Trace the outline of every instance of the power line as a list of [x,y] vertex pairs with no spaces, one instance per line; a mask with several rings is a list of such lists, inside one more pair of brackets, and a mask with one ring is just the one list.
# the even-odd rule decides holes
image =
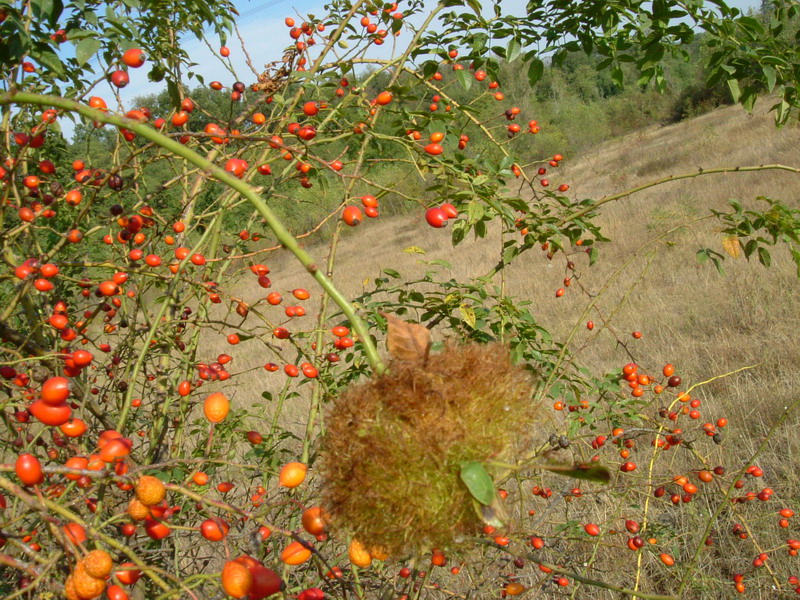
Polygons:
[[287,0],[270,0],[270,1],[261,6],[251,9],[240,14],[240,18],[244,19],[266,9],[279,4]]

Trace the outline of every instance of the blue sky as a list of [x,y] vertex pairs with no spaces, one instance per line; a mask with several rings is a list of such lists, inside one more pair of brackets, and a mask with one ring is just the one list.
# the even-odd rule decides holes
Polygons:
[[[291,43],[284,20],[288,16],[292,16],[299,22],[307,13],[323,16],[325,2],[320,0],[258,0],[240,1],[235,3],[240,14],[237,23],[246,47],[256,69],[262,69],[265,64],[281,57],[284,49]],[[192,70],[204,77],[206,84],[217,79],[228,87],[236,80],[221,62],[218,54],[219,42],[210,38],[211,48],[193,36],[188,36],[183,41],[183,47],[197,64]],[[120,92],[124,104],[128,107],[135,97],[160,92],[164,87],[163,83],[152,83],[147,80],[147,67],[129,70],[130,84]],[[226,44],[231,49],[230,64],[236,72],[239,80],[249,83],[255,79],[246,64],[239,40],[234,34]],[[514,13],[523,11],[527,0],[503,0],[503,8]],[[754,0],[729,0],[728,4],[744,10],[758,3]],[[385,57],[391,54],[391,43],[387,43],[378,51]],[[111,90],[100,86],[97,90],[98,95],[111,97]],[[70,121],[64,120],[62,124],[67,135],[71,137],[72,129]],[[426,3],[434,4],[434,0],[426,0]],[[402,11],[403,4],[401,0],[399,7]]]

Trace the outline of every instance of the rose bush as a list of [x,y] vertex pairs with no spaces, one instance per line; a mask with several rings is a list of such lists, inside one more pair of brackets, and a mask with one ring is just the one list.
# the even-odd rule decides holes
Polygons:
[[[371,598],[518,595],[530,590],[589,595],[612,591],[642,598],[701,597],[710,583],[698,576],[718,533],[728,528],[754,558],[722,584],[738,591],[800,588],[790,566],[800,543],[789,535],[776,547],[762,547],[752,529],[768,525],[750,506],[771,500],[780,481],[763,482],[758,456],[795,406],[787,407],[756,451],[723,466],[715,453],[729,426],[724,414],[707,414],[695,390],[730,373],[709,373],[708,381],[684,382],[675,367],[631,358],[610,373],[583,366],[571,345],[578,332],[608,332],[621,341],[612,319],[595,308],[600,297],[620,284],[615,274],[593,295],[579,285],[609,242],[597,220],[603,206],[643,189],[578,200],[559,174],[563,155],[537,156],[535,136],[547,126],[506,101],[499,70],[514,65],[533,87],[549,62],[577,51],[600,54],[615,83],[635,74],[640,85],[666,86],[662,60],[703,34],[712,81],[725,78],[735,99],[751,109],[760,92],[772,93],[779,124],[797,107],[797,47],[784,32],[797,30],[798,3],[780,1],[767,25],[721,3],[530,3],[522,15],[470,0],[441,2],[436,6],[332,2],[323,17],[286,18],[288,51],[252,76],[191,89],[184,74],[193,68],[180,36],[214,30],[223,59],[237,51],[224,45],[235,26],[235,6],[198,0],[169,6],[128,0],[109,3],[0,3],[3,142],[0,175],[3,272],[0,276],[0,385],[6,433],[1,437],[0,556],[5,597],[52,593],[72,598],[263,598],[276,594],[307,600],[333,596]],[[358,299],[348,299],[335,282],[339,241],[387,214],[414,212],[420,228],[444,229],[455,247],[471,235],[497,240],[498,263],[470,280],[404,277],[389,265]],[[658,232],[642,248],[658,246],[675,230],[715,219],[725,233],[724,253],[701,247],[697,257],[720,266],[727,256],[748,256],[770,265],[769,246],[786,245],[800,265],[798,210],[772,199],[766,208],[737,202]],[[506,268],[531,251],[563,264],[566,279],[554,295],[584,294],[586,301],[566,339],[553,339],[527,302],[506,292]],[[144,74],[168,90],[167,106],[123,106],[116,92]],[[64,119],[75,119],[110,150],[102,156],[74,156],[59,130]],[[288,250],[315,280],[314,288],[286,279],[267,265],[277,249]],[[248,359],[277,380],[258,392],[264,402],[242,402],[238,391],[259,382]],[[684,173],[676,178],[762,170],[800,171],[793,165],[735,166]],[[698,532],[681,528],[681,505],[703,504]],[[780,505],[777,526],[787,530],[794,511]],[[244,297],[244,281],[258,285],[259,297]],[[308,249],[300,242],[308,237],[328,244]],[[450,343],[431,343],[430,330]]]

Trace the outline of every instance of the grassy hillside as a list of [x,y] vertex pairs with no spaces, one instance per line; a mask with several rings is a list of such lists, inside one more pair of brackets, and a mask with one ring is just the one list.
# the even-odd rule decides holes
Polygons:
[[[800,323],[800,289],[795,268],[784,249],[775,250],[770,270],[743,258],[726,260],[722,276],[709,263],[699,264],[694,253],[703,246],[722,251],[722,237],[713,220],[674,232],[654,242],[667,231],[707,213],[709,208],[724,209],[730,197],[755,207],[761,194],[782,199],[794,207],[800,194],[800,175],[770,171],[754,174],[707,175],[658,186],[603,206],[601,222],[611,242],[602,246],[598,263],[589,270],[585,256],[573,254],[577,274],[564,297],[556,298],[554,291],[563,285],[566,270],[563,258],[548,260],[544,252],[531,251],[506,270],[504,281],[509,293],[533,303],[535,318],[558,339],[565,340],[575,330],[568,344],[579,361],[599,373],[635,360],[654,372],[667,362],[674,363],[686,383],[699,383],[745,367],[750,369],[706,384],[693,392],[709,415],[725,415],[732,424],[729,437],[706,456],[708,463],[736,468],[753,453],[772,424],[800,389],[800,347],[796,341]],[[776,131],[766,102],[760,102],[751,116],[734,106],[666,127],[651,127],[597,147],[580,158],[567,157],[557,180],[571,183],[570,193],[582,198],[615,194],[665,176],[712,168],[778,163],[800,165],[800,130],[794,125]],[[339,243],[333,279],[352,298],[370,289],[385,267],[413,277],[434,269],[442,279],[464,280],[482,275],[498,261],[498,239],[468,240],[453,250],[447,230],[433,230],[416,214],[366,221]],[[701,572],[692,597],[708,597],[702,589],[720,589],[713,581],[729,581],[733,572],[751,560],[756,547],[772,548],[798,532],[778,530],[773,513],[782,506],[795,506],[800,498],[800,483],[792,457],[800,454],[799,417],[794,414],[757,461],[766,473],[763,483],[780,490],[768,510],[751,502],[730,516],[770,535],[745,544],[725,530],[717,533],[714,547],[701,558]],[[298,393],[279,408],[267,401],[264,421],[250,425],[263,431],[276,426],[301,435],[307,427],[309,386],[263,370],[262,365],[278,358],[246,350],[246,341],[235,359],[236,372],[250,371],[248,383],[233,390],[233,405],[248,406],[262,401],[263,391],[279,392],[284,385],[295,386]],[[274,289],[288,296],[291,289],[304,286],[316,293],[315,283],[287,254],[277,250],[256,259],[270,266]],[[702,499],[680,508],[670,526],[689,536],[703,526],[710,506]],[[266,294],[248,273],[238,284],[237,295],[251,304]],[[563,414],[544,407],[542,437],[563,431]],[[204,332],[209,357],[226,350],[224,324],[217,334]],[[587,505],[595,522],[613,517],[614,504],[601,502]],[[292,319],[292,331],[314,329],[313,316]],[[644,570],[645,588],[658,589],[658,569]],[[589,316],[580,316],[589,298],[602,294]],[[320,264],[327,258],[327,246],[310,247]],[[598,562],[613,572],[617,550]],[[576,457],[588,457],[589,445],[572,448]],[[609,597],[584,589],[580,598]],[[584,327],[587,317],[598,324],[591,333]],[[675,473],[681,472],[681,457],[675,454]],[[274,340],[275,348],[289,348],[289,342]],[[569,518],[588,518],[574,508]],[[425,254],[407,252],[408,247],[424,248]],[[630,336],[634,329],[644,333],[639,341]],[[428,261],[448,260],[449,268]],[[557,512],[554,524],[568,516]],[[780,553],[774,563],[789,559]],[[316,294],[309,304],[316,311]]]
[[[644,280],[640,282],[613,322],[623,332],[641,329],[645,334],[634,350],[679,362],[700,372],[716,366],[722,352],[731,360],[746,358],[757,339],[747,340],[738,351],[721,348],[701,350],[710,340],[704,336],[729,336],[730,330],[756,336],[766,335],[765,326],[791,332],[790,319],[799,304],[794,268],[782,252],[777,252],[771,270],[741,259],[725,262],[726,276],[719,276],[712,266],[697,264],[694,253],[706,245],[721,251],[721,239],[712,225],[675,233],[658,249]],[[776,131],[764,102],[750,116],[735,107],[721,109],[692,120],[664,127],[652,127],[600,146],[578,159],[567,158],[558,181],[569,181],[574,196],[596,198],[615,193],[670,175],[717,167],[776,163],[793,164],[800,158],[798,128],[790,126]],[[760,194],[791,201],[800,191],[800,178],[792,174],[773,171],[756,174],[746,173],[711,175],[669,183],[604,206],[601,222],[612,243],[603,246],[597,266],[582,270],[579,282],[590,290],[597,290],[620,265],[620,261],[660,233],[712,208],[724,209],[730,197],[752,204]],[[430,268],[424,261],[445,259],[453,266],[442,270],[442,276],[461,280],[482,275],[498,261],[498,243],[490,238],[466,241],[453,250],[447,230],[430,229],[417,211],[412,215],[367,221],[339,244],[334,275],[335,282],[352,298],[371,287],[371,280],[388,267],[410,276],[421,275]],[[555,299],[554,291],[563,284],[564,264],[548,261],[544,253],[530,253],[507,270],[506,281],[510,293],[535,302],[537,318],[556,335],[565,333],[573,325],[563,317],[577,314],[585,299],[569,290],[564,298]],[[285,253],[277,251],[262,257],[272,270],[273,288],[283,291],[287,286],[315,288],[310,276]],[[632,265],[615,286],[621,291],[640,274],[648,255],[645,251],[642,260]],[[263,296],[263,290],[246,278],[239,289],[244,300],[252,303]],[[326,259],[327,247],[313,247],[318,262]],[[718,357],[714,362],[698,364],[697,359],[711,353]],[[686,338],[677,343],[676,335],[690,337],[695,352],[687,352]],[[615,306],[617,298],[610,297],[601,312]],[[426,250],[424,255],[404,251],[413,246]],[[270,375],[262,374],[258,378],[266,384]],[[615,360],[611,353],[601,358],[605,361]],[[762,347],[754,355],[764,358]]]

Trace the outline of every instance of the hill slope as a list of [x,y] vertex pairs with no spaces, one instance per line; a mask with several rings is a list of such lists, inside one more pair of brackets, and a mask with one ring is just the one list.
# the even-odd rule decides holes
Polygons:
[[[704,245],[721,251],[721,239],[712,223],[670,235],[669,245],[658,246],[644,280],[637,285],[613,323],[624,333],[638,328],[646,333],[635,349],[655,361],[674,361],[701,377],[766,359],[770,366],[763,373],[764,380],[773,382],[778,369],[784,373],[781,388],[787,391],[785,365],[800,365],[800,353],[774,342],[789,341],[800,322],[800,297],[794,271],[784,251],[776,251],[772,270],[740,260],[726,262],[727,277],[720,277],[710,265],[698,265],[693,254]],[[668,175],[718,167],[800,162],[800,132],[795,125],[776,130],[766,102],[760,102],[752,116],[735,107],[724,108],[676,125],[649,128],[604,144],[577,160],[567,158],[554,180],[570,182],[570,193],[582,198],[616,193]],[[759,194],[783,199],[792,204],[800,195],[800,176],[778,171],[703,176],[669,183],[604,206],[601,222],[612,243],[602,247],[600,262],[591,269],[579,269],[580,281],[589,291],[597,291],[630,253],[664,231],[705,213],[710,208],[724,209],[730,197],[752,204]],[[497,239],[468,240],[453,250],[447,230],[432,230],[417,215],[367,221],[340,242],[333,279],[350,298],[359,295],[384,268],[392,268],[406,275],[420,275],[429,268],[422,260],[445,259],[453,265],[441,277],[463,280],[483,274],[497,261],[499,247]],[[534,251],[522,256],[505,274],[509,293],[534,301],[539,321],[558,337],[570,329],[587,298],[571,291],[558,300],[553,293],[565,277],[563,260],[549,262],[543,253]],[[303,286],[315,292],[317,286],[287,252],[274,252],[261,258],[272,270],[274,289],[284,291]],[[647,261],[647,253],[622,275],[605,301],[598,303],[602,314],[611,310]],[[246,402],[259,397],[262,387],[273,387],[275,375],[256,369],[251,390],[241,392]],[[265,292],[247,277],[236,290],[246,302],[256,302]],[[271,358],[256,354],[237,357],[237,370],[260,367]],[[623,351],[590,357],[606,366],[626,359]],[[312,316],[292,321],[293,328],[313,328]],[[312,252],[322,265],[328,249],[316,246]],[[404,252],[410,245],[425,249],[426,255]],[[223,333],[208,343],[225,343]]]
[[[600,222],[612,243],[602,245],[598,262],[590,269],[584,253],[574,252],[574,282],[561,299],[554,294],[568,272],[562,254],[551,261],[538,249],[522,255],[504,274],[508,293],[532,302],[534,317],[559,340],[570,339],[569,347],[579,362],[599,374],[634,360],[647,372],[658,372],[665,363],[674,363],[686,386],[703,383],[692,390],[692,397],[702,401],[704,414],[728,417],[732,425],[721,445],[702,445],[706,464],[735,469],[750,461],[768,430],[800,390],[800,290],[796,270],[785,248],[774,249],[772,269],[740,259],[726,261],[724,277],[709,264],[698,264],[694,253],[703,246],[723,251],[717,220],[698,220],[711,209],[724,210],[730,197],[755,208],[760,194],[780,199],[795,208],[800,197],[800,175],[773,170],[756,173],[713,174],[671,182],[604,205]],[[800,168],[800,129],[793,125],[777,131],[763,101],[751,116],[731,106],[676,125],[650,128],[605,144],[573,161],[568,156],[553,182],[569,181],[571,192],[582,198],[618,193],[669,175],[713,168],[780,163]],[[445,280],[480,276],[496,263],[500,247],[497,238],[467,241],[453,250],[448,231],[429,228],[420,215],[366,221],[340,241],[333,279],[350,298],[369,288],[385,267],[409,277],[433,269]],[[308,386],[262,368],[265,363],[292,360],[290,341],[264,340],[283,352],[274,354],[258,340],[246,341],[232,350],[225,342],[226,331],[221,325],[217,334],[204,330],[204,353],[231,352],[238,385],[228,387],[234,407],[265,403],[264,419],[248,425],[266,434],[284,428],[303,438],[309,414]],[[800,498],[800,480],[791,457],[800,454],[800,437],[796,433],[800,419],[794,414],[757,459],[766,476],[761,484],[777,486],[781,506],[794,506]],[[720,583],[752,561],[754,546],[720,531],[713,548],[703,556],[691,598],[718,598]],[[270,266],[273,285],[290,302],[292,288],[305,287],[312,291],[307,312],[316,313],[319,287],[288,253],[274,252],[257,258]],[[665,525],[675,536],[690,538],[705,528],[712,505],[705,499],[676,510]],[[616,504],[599,500],[572,509],[571,519],[589,518],[579,510],[590,510],[594,523],[617,519]],[[788,534],[773,524],[759,529],[758,548],[780,548]],[[264,298],[265,292],[247,271],[235,291],[249,304]],[[538,436],[564,432],[563,414],[544,407]],[[596,564],[612,579],[619,572],[618,553],[611,547],[598,555]],[[264,390],[277,396],[286,385],[298,392],[282,404],[261,400]],[[660,570],[643,570],[643,589],[660,590]],[[774,519],[774,507],[752,506],[748,518]],[[314,316],[291,319],[292,331],[314,329]],[[674,473],[689,469],[686,454],[672,453]],[[576,443],[571,452],[585,460],[590,455],[588,444]],[[311,253],[324,265],[328,249],[316,246]],[[285,320],[277,306],[268,313],[278,326]],[[450,261],[450,269],[425,263],[435,258]],[[581,590],[585,598],[602,598],[602,591]],[[425,250],[425,255],[403,251],[412,245]],[[598,298],[593,310],[583,315],[590,298]],[[588,318],[598,324],[591,333],[584,325]],[[778,552],[774,563],[791,559]],[[640,340],[631,338],[632,331],[644,332]],[[217,307],[219,317],[225,317],[223,305]],[[755,591],[747,597],[768,598]],[[693,220],[691,228],[677,227]]]

